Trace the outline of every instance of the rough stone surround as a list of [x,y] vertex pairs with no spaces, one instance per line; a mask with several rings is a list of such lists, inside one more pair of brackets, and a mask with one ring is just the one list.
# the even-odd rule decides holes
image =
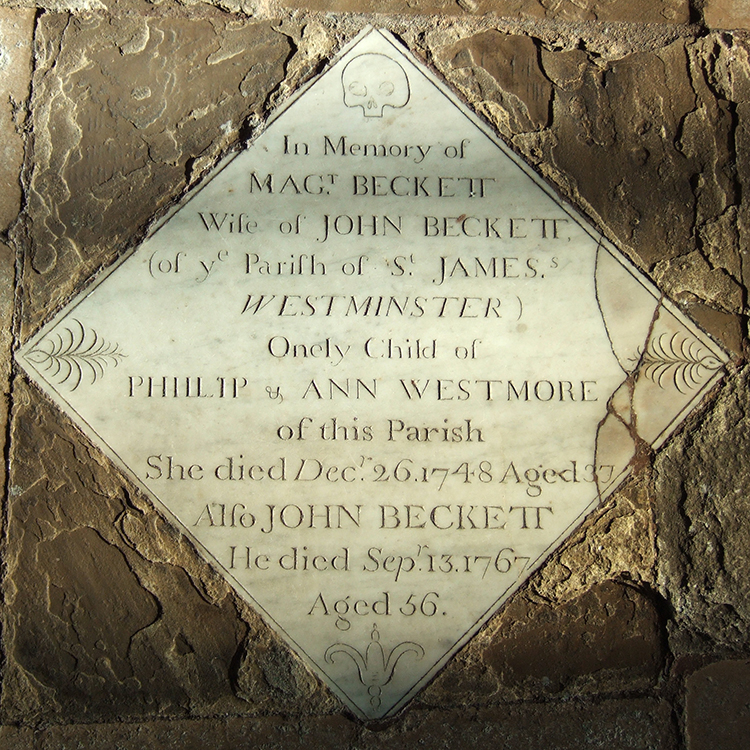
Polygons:
[[[726,0],[637,2],[621,0],[382,0],[321,2],[84,0],[4,1],[0,6],[0,129],[4,154],[0,170],[0,331],[5,487],[3,510],[0,748],[286,747],[669,748],[695,750],[743,748],[750,728],[746,699],[750,653],[750,541],[746,517],[750,493],[747,344],[750,112],[750,11]],[[110,468],[106,459],[11,366],[10,354],[86,282],[136,241],[153,215],[168,208],[225,153],[250,136],[272,109],[320,69],[329,55],[368,23],[385,26],[456,88],[505,140],[592,218],[663,290],[734,356],[727,379],[657,456],[644,456],[636,476],[592,516],[400,717],[373,728],[357,723],[135,488]]]

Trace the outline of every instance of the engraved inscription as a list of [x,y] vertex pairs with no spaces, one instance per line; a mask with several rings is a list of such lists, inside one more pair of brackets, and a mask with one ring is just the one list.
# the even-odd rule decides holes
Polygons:
[[402,708],[628,474],[639,442],[659,446],[722,373],[726,355],[645,280],[579,213],[563,202],[430,73],[384,32],[368,30],[242,151],[228,159],[132,252],[67,306],[20,350],[17,361],[40,386],[154,502],[154,513],[165,513],[348,707],[363,719],[380,719]]

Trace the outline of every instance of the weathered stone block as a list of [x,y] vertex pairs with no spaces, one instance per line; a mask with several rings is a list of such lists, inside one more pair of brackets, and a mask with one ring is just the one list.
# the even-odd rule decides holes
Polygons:
[[614,582],[607,582],[594,587],[573,601],[557,606],[520,596],[502,612],[491,642],[484,651],[483,660],[498,676],[498,681],[505,687],[517,686],[537,694],[576,690],[585,691],[595,686],[598,691],[647,688],[655,683],[662,666],[663,655],[661,618],[653,602],[641,592]]
[[750,29],[750,4],[745,0],[706,0],[703,11],[706,24],[711,28],[720,29]]
[[[11,247],[0,241],[0,450],[4,453],[6,443],[10,385],[13,314],[15,295],[14,283],[15,273],[15,254]],[[5,485],[5,463],[0,468],[0,481]]]
[[35,750],[35,739],[33,730],[29,728],[20,728],[8,726],[0,727],[0,750]]
[[655,2],[644,0],[586,0],[580,2],[573,0],[345,0],[284,0],[283,5],[290,7],[325,12],[336,12],[410,14],[439,14],[453,16],[482,16],[491,15],[523,19],[544,19],[570,21],[626,22],[667,24],[686,23],[689,19],[689,3],[685,0],[659,0]]
[[140,13],[153,14],[155,6],[158,12],[166,9],[184,15],[187,7],[188,13],[216,8],[233,13],[243,14],[249,17],[258,14],[260,3],[256,0],[0,0],[0,4],[6,4],[16,8],[38,8],[55,13],[79,13],[107,11],[117,14],[136,12]]
[[381,748],[419,748],[427,746],[436,750],[453,750],[460,747],[470,747],[476,750],[515,750],[522,747],[526,750],[576,750],[610,748],[656,748],[670,750],[677,747],[668,703],[651,699],[604,701],[596,704],[583,702],[537,704],[527,703],[495,709],[424,712],[413,710],[403,716],[401,720],[378,732],[365,730],[356,745],[358,750],[373,750]]
[[652,699],[608,700],[602,703],[525,704],[502,710],[484,711],[412,711],[382,727],[363,728],[341,717],[304,718],[292,722],[280,717],[253,719],[229,718],[148,722],[137,724],[119,723],[60,726],[50,727],[35,733],[15,729],[9,737],[13,750],[98,750],[104,747],[116,747],[120,750],[138,750],[155,747],[178,747],[182,750],[235,750],[239,747],[261,747],[276,750],[303,750],[312,746],[324,750],[372,750],[396,747],[411,750],[428,746],[437,750],[474,747],[478,750],[514,750],[520,746],[529,750],[599,750],[603,748],[655,748],[671,750],[677,747],[668,703]]
[[750,730],[750,704],[747,699],[750,694],[750,661],[722,661],[703,668],[691,675],[687,682],[686,711],[686,731],[688,750],[738,750],[746,745]]
[[[456,705],[465,702],[478,705],[496,704],[501,701],[533,700],[551,696],[627,691],[652,688],[658,681],[664,664],[666,631],[656,601],[635,589],[607,581],[569,602],[552,604],[528,594],[518,596],[489,624],[488,631],[456,658],[424,693],[419,700],[434,707]],[[555,572],[543,571],[542,577]]]
[[[31,11],[0,8],[0,232],[4,238],[10,226],[15,220],[21,207],[22,194],[21,173],[24,157],[24,140],[21,133],[26,119],[31,77],[31,53],[35,13]],[[15,250],[0,240],[0,453],[5,451],[10,369],[10,355],[12,343],[13,313],[15,298]],[[5,486],[5,465],[4,461],[0,471],[0,482]]]
[[243,134],[261,111],[268,96],[282,78],[291,43],[284,34],[273,30],[270,24],[241,21],[213,11],[209,18],[193,20],[178,17],[82,15],[72,17],[50,14],[42,16],[38,32],[33,123],[35,134],[35,157],[28,199],[32,248],[24,280],[24,329],[27,333],[101,265],[113,260],[114,249],[126,244],[200,172]]
[[[516,595],[460,653],[455,657],[417,699],[430,707],[491,706],[512,702],[650,689],[661,679],[665,650],[666,632],[659,597],[653,592],[655,552],[650,505],[653,501],[645,487],[646,481],[632,482],[618,491],[612,504],[590,520],[529,582],[528,588]],[[613,576],[631,585],[612,581]]]
[[[109,746],[121,750],[142,750],[146,748],[179,748],[183,750],[234,750],[238,748],[257,747],[290,750],[302,750],[313,747],[322,750],[337,750],[351,746],[357,732],[357,725],[340,717],[311,718],[292,722],[279,717],[256,719],[229,718],[144,722],[139,724],[115,723],[96,725],[80,725],[52,727],[39,734],[38,743],[33,750],[66,750],[71,747],[80,750],[98,750]],[[19,745],[17,750],[26,750],[26,746]]]
[[5,231],[16,216],[20,208],[21,194],[20,173],[24,155],[24,142],[20,132],[24,123],[31,76],[31,52],[34,21],[34,11],[0,9],[0,156],[0,186],[0,232]]
[[308,718],[291,722],[280,717],[255,719],[230,718],[149,722],[137,724],[119,723],[62,726],[52,727],[35,733],[14,730],[12,750],[98,750],[103,747],[116,747],[120,750],[137,750],[154,747],[179,747],[184,750],[234,750],[238,747],[256,746],[278,750],[302,750],[310,747],[341,750],[371,750],[396,747],[413,750],[427,746],[440,750],[471,746],[481,750],[514,750],[519,747],[535,750],[598,750],[603,747],[672,750],[677,747],[669,706],[666,702],[648,699],[608,700],[597,704],[526,704],[499,711],[412,711],[382,727],[363,728],[341,717]]
[[750,412],[749,370],[745,368],[724,384],[711,411],[699,418],[700,430],[686,428],[655,461],[655,479],[659,502],[655,505],[658,535],[660,587],[674,612],[670,640],[672,651],[677,654],[707,653],[722,649],[747,654],[750,635],[750,580],[746,574],[750,564],[750,530],[744,521],[750,484],[746,467],[750,446],[748,419]]
[[697,316],[722,343],[738,353],[741,348],[742,278],[747,272],[742,252],[747,210],[740,198],[749,171],[738,139],[745,126],[739,116],[747,99],[749,69],[744,42],[716,36],[694,42],[678,41],[658,49],[606,60],[579,49],[556,50],[529,38],[486,31],[434,51],[445,74],[531,160],[643,262],[667,294]]
[[[696,105],[688,77],[688,62],[682,42],[655,53],[637,53],[600,68],[587,64],[583,75],[553,79],[557,87],[553,130],[555,137],[551,155],[557,168],[576,181],[578,191],[608,226],[618,233],[621,239],[641,253],[647,263],[678,252],[691,242],[692,216],[681,207],[695,201],[688,178],[691,169],[697,171],[697,165],[689,165],[675,143],[682,120]],[[555,52],[544,55],[543,64],[550,60],[550,69],[556,69]],[[658,180],[659,173],[674,175],[669,181]],[[572,53],[564,52],[567,67]],[[653,211],[654,204],[662,206],[662,211]]]
[[31,721],[36,718],[92,722],[126,717],[191,716],[269,711],[327,712],[337,704],[255,616],[237,603],[225,583],[217,578],[191,548],[120,475],[114,473],[71,425],[21,382],[16,381],[11,480],[12,493],[5,555],[4,624],[5,657],[1,708],[5,721]]
[[517,128],[522,131],[543,128],[549,121],[553,86],[541,70],[539,62],[540,52],[532,37],[502,34],[496,31],[487,31],[459,42],[452,50],[452,67],[457,68],[471,67],[485,71],[498,85],[499,91],[495,101],[514,114],[518,121]]

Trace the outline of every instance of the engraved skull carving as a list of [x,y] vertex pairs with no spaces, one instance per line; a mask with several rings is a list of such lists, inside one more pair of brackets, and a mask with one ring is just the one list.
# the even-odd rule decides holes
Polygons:
[[403,108],[409,100],[410,94],[408,78],[401,65],[385,55],[374,53],[366,53],[356,57],[349,62],[342,73],[342,81],[345,105],[350,108],[362,107],[365,117],[382,117],[384,107]]

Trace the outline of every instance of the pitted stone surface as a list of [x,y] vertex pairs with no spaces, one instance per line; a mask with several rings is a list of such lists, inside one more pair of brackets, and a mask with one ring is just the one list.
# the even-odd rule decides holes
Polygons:
[[689,4],[687,0],[657,0],[653,2],[646,0],[434,0],[367,0],[361,3],[350,0],[281,0],[285,7],[301,8],[324,12],[359,12],[405,14],[441,14],[449,16],[470,17],[497,16],[518,19],[546,19],[573,22],[587,21],[610,22],[626,22],[652,24],[684,24],[689,20]]
[[22,133],[25,122],[31,75],[32,38],[34,22],[34,11],[10,10],[0,7],[0,132],[2,136],[0,152],[0,183],[3,187],[0,193],[0,232],[5,232],[18,213],[21,202],[20,173],[24,155],[24,144]]
[[[532,700],[558,695],[606,691],[617,685],[639,690],[657,684],[663,667],[665,630],[659,598],[654,592],[656,577],[655,545],[650,496],[643,481],[629,483],[616,494],[614,505],[591,519],[580,533],[573,536],[520,596],[489,622],[487,628],[453,660],[419,699],[429,706],[497,705],[507,701]],[[626,654],[607,650],[608,637],[600,640],[595,635],[567,636],[569,629],[590,627],[599,634],[608,626],[624,633],[638,634],[638,644]],[[540,628],[536,639],[524,639],[522,627],[516,639],[517,613],[528,613],[528,628]],[[598,609],[594,603],[620,600],[617,609]],[[518,653],[529,647],[535,656],[526,664]],[[626,580],[637,588],[624,587],[612,578]]]
[[[538,54],[527,37],[521,42],[493,31],[436,49],[436,57],[444,74],[481,107],[515,145],[576,200],[586,207],[652,270],[660,285],[734,351],[740,351],[742,338],[743,276],[749,273],[740,248],[747,229],[746,205],[740,198],[748,180],[748,160],[736,157],[744,134],[750,73],[745,42],[716,35],[690,44],[681,40],[657,50],[637,52],[605,61],[580,49],[555,50],[541,44]],[[504,59],[515,59],[527,70],[520,88],[503,64]],[[549,101],[551,128],[538,133]],[[671,207],[655,212],[654,205]],[[692,188],[697,179],[702,189]]]
[[[750,278],[747,193],[750,108],[747,44],[742,34],[711,33],[703,40],[673,25],[687,21],[687,4],[673,5],[678,15],[665,19],[666,5],[559,3],[495,3],[498,30],[487,29],[486,3],[378,3],[411,41],[524,153],[578,203],[607,218],[608,230],[641,258],[698,322],[738,354],[746,343],[743,304]],[[734,459],[743,449],[747,404],[730,400],[695,417],[659,465],[655,490],[646,477],[570,540],[511,607],[577,626],[583,611],[607,633],[620,626],[643,634],[653,650],[619,655],[613,671],[597,670],[606,642],[588,641],[580,646],[588,674],[560,651],[557,635],[540,631],[551,659],[549,684],[542,665],[532,659],[527,673],[494,644],[513,640],[500,614],[421,697],[433,716],[441,706],[459,706],[458,714],[374,737],[334,718],[328,729],[312,729],[317,720],[268,719],[250,729],[242,718],[221,722],[164,722],[0,729],[0,748],[15,750],[154,743],[237,747],[248,734],[280,747],[301,740],[339,747],[395,737],[416,747],[425,735],[442,743],[457,726],[477,743],[519,732],[523,742],[542,725],[559,722],[580,747],[611,729],[618,740],[638,748],[647,737],[655,747],[670,747],[675,735],[666,703],[655,713],[651,702],[611,704],[603,696],[652,684],[663,650],[651,635],[665,613],[675,655],[728,654],[744,649],[748,632],[742,554],[746,541],[732,518],[741,513],[745,468]],[[48,554],[44,577],[35,570],[38,550],[102,550],[126,579],[139,581],[135,602],[158,602],[161,617],[136,636],[133,669],[146,677],[142,691],[124,691],[115,718],[204,715],[216,710],[288,715],[290,708],[314,715],[337,710],[319,684],[205,566],[161,518],[149,516],[137,490],[112,479],[105,461],[58,412],[31,406],[38,395],[16,382],[9,507],[12,521],[6,550],[3,711],[4,721],[107,721],[116,709],[97,698],[98,690],[117,691],[100,655],[121,648],[111,621],[102,625],[114,638],[97,643],[88,629],[77,642],[56,639],[80,621],[55,586]],[[118,225],[117,201],[142,222],[147,213],[129,193],[128,159],[142,148],[126,131],[128,127],[154,145],[154,163],[133,173],[139,192],[168,202],[246,126],[235,78],[227,74],[226,99],[215,100],[205,84],[217,117],[206,130],[177,112],[165,129],[174,135],[180,156],[165,159],[155,123],[140,132],[118,104],[93,103],[117,121],[109,131],[109,153],[87,129],[89,104],[71,84],[86,78],[75,66],[88,50],[99,67],[113,39],[136,55],[140,36],[115,31],[142,22],[111,17],[92,35],[81,37],[74,16],[40,15],[36,117],[30,122],[41,160],[60,170],[76,193],[62,224],[49,217],[60,194],[54,179],[37,180],[27,219],[41,245],[50,237],[64,257],[66,236],[80,236],[76,217],[97,214],[103,189],[97,164],[124,176],[111,190],[112,208],[59,265],[40,276],[24,249],[30,304],[23,329],[28,333],[137,233],[131,218]],[[252,113],[262,113],[268,96],[282,96],[318,67],[343,27],[310,15],[303,29],[281,11],[283,32],[263,57]],[[223,22],[252,27],[252,38],[273,38],[259,18],[211,16],[210,3],[131,2],[118,2],[115,10],[147,15],[152,29],[204,24],[200,35],[228,39]],[[742,684],[742,653],[735,669],[711,667],[689,681],[689,709],[720,714],[724,686]],[[223,69],[197,41],[171,51],[173,68],[201,76]],[[44,653],[54,661],[85,645],[79,695],[67,692],[71,674],[45,678]],[[748,24],[737,4],[708,0],[702,14],[711,29],[741,29]],[[10,2],[14,23],[27,5],[30,29],[34,6],[65,11],[108,2]],[[42,622],[36,653],[14,653],[13,640],[23,627]],[[657,539],[651,511],[659,518],[660,591],[669,601],[662,609],[648,591],[653,582]],[[466,705],[501,706],[486,723],[461,725]],[[613,620],[597,620],[599,602],[623,586],[628,581]],[[434,10],[435,32],[411,31],[402,19]],[[209,640],[183,630],[193,611],[197,622],[219,629]],[[501,62],[532,60],[522,78],[504,77]],[[528,94],[534,81],[551,103],[549,118]],[[593,172],[617,195],[618,206],[608,210]],[[83,602],[102,588],[73,576]],[[597,707],[574,713],[579,696],[591,689]],[[256,4],[231,0],[215,5],[251,14]],[[5,289],[11,290],[14,246],[6,251]],[[708,742],[709,721],[693,731],[690,743]],[[230,120],[232,132],[215,140],[209,130]],[[92,75],[110,94],[124,82]],[[475,26],[446,28],[438,13]],[[658,40],[674,30],[685,38],[668,47]],[[625,601],[642,601],[637,618],[628,618]],[[507,701],[533,701],[539,695],[545,703],[506,709]],[[555,19],[592,22],[590,26],[556,26]],[[503,40],[495,60],[486,39]],[[639,136],[651,141],[648,155],[638,151]],[[59,114],[45,113],[47,98],[59,105]],[[200,698],[204,688],[215,700],[210,708]],[[16,195],[15,176],[1,196]],[[618,21],[654,24],[647,28],[618,25]],[[596,136],[587,147],[578,145],[587,132]],[[195,653],[213,664],[196,668]],[[592,29],[606,20],[606,38]],[[35,603],[23,604],[25,585]],[[13,521],[29,520],[23,532]],[[92,709],[80,714],[83,699]],[[149,607],[137,609],[146,621]]]
[[[411,15],[439,14],[444,16],[477,17],[488,15],[518,19],[545,19],[572,22],[586,21],[649,24],[686,24],[690,17],[689,0],[553,0],[369,0],[359,3],[348,0],[280,0],[279,6],[315,11],[340,13],[381,13]],[[252,16],[267,12],[267,6],[259,0],[6,0],[16,7],[39,7],[55,12],[109,10],[113,12],[133,11],[144,12],[153,7],[192,7],[200,9],[215,7],[225,11]],[[721,9],[722,19],[727,14]]]
[[[503,108],[515,113],[520,120],[516,126],[517,130],[537,130],[548,125],[553,86],[540,68],[540,50],[531,38],[524,36],[504,35],[496,31],[488,31],[458,42],[451,51],[452,57],[451,65],[455,68],[481,68],[498,84],[501,94],[496,100]],[[511,96],[502,96],[506,92]]]
[[[652,287],[585,219],[560,201],[389,35],[369,28],[241,153],[230,159],[93,288],[84,291],[21,348],[16,359],[37,384],[158,503],[237,590],[360,718],[379,719],[393,714],[418,693],[536,569],[626,478],[646,445],[658,448],[721,375],[726,356]],[[515,37],[502,51],[508,66],[536,73],[525,98],[543,81],[533,43]],[[486,61],[495,37],[481,37],[465,50],[497,75],[504,68]],[[148,101],[129,115],[146,127],[158,115]],[[602,652],[580,660],[606,661]]]
[[738,750],[745,745],[750,729],[750,704],[747,699],[750,694],[750,662],[745,660],[725,660],[702,668],[693,673],[687,680],[686,713],[686,733],[688,750]]
[[500,705],[506,701],[541,700],[617,689],[646,690],[657,685],[664,665],[663,622],[652,598],[621,585],[609,582],[593,588],[572,602],[549,604],[532,595],[519,597],[491,622],[487,634],[478,640],[474,647],[459,655],[421,697],[420,702],[427,706]]
[[148,508],[137,492],[111,477],[90,445],[80,445],[80,435],[17,382],[15,387],[14,456],[10,478],[13,499],[9,527],[4,630],[7,647],[1,713],[7,721],[27,721],[33,717],[56,716],[58,721],[100,721],[147,716],[212,715],[216,712],[274,712],[295,704],[300,712],[317,712],[331,700],[249,610],[238,610],[226,586],[207,570],[190,546]]
[[745,572],[750,564],[750,531],[744,520],[749,482],[744,468],[750,447],[748,369],[743,367],[725,386],[712,413],[700,420],[701,430],[687,430],[656,461],[656,487],[662,501],[656,508],[659,557],[659,587],[675,613],[670,628],[671,649],[678,655],[705,654],[714,649],[741,653],[746,649],[750,631],[750,582]]
[[538,694],[577,690],[585,692],[595,681],[599,690],[609,679],[613,685],[622,685],[629,679],[634,688],[647,688],[654,684],[662,666],[661,653],[661,619],[651,600],[634,589],[609,582],[592,588],[576,600],[554,607],[543,602],[519,599],[500,616],[492,643],[486,649],[484,660],[498,675],[498,682],[504,686],[514,685],[523,686]]
[[678,746],[668,703],[653,699],[605,700],[592,705],[585,701],[542,704],[526,703],[518,706],[475,710],[468,708],[447,714],[412,711],[400,722],[379,732],[365,732],[355,747],[365,750],[379,750],[391,747],[420,748],[428,741],[430,746],[439,750],[452,750],[463,745],[483,750],[514,750],[520,746],[534,750],[582,750],[598,750],[603,747],[634,748],[658,748],[662,750],[675,750]]
[[[14,286],[16,256],[14,247],[7,243],[7,233],[20,211],[22,201],[21,172],[24,159],[24,144],[23,131],[26,123],[28,100],[30,95],[32,44],[34,11],[0,9],[0,451],[5,452],[7,431],[8,398],[10,389],[10,357],[13,341],[13,317],[16,292]],[[0,483],[5,484],[5,461],[0,471]]]
[[750,29],[750,5],[744,0],[706,0],[702,10],[706,24],[713,29]]
[[[239,136],[263,107],[267,97],[283,77],[285,62],[290,50],[288,38],[268,24],[220,17],[194,21],[184,18],[133,15],[108,18],[101,14],[72,16],[45,14],[39,23],[33,112],[36,146],[29,193],[32,250],[26,266],[24,326],[47,315],[73,288],[63,281],[86,278],[144,226],[158,208],[167,206],[183,188]],[[56,290],[40,308],[39,289]],[[80,65],[83,54],[89,62]]]
[[6,750],[99,750],[103,747],[116,747],[120,750],[140,750],[153,747],[179,747],[184,750],[234,750],[248,745],[276,750],[303,750],[310,747],[334,750],[384,750],[396,746],[405,750],[417,750],[427,745],[438,750],[449,750],[468,745],[483,750],[514,750],[521,745],[528,750],[598,750],[605,746],[626,749],[648,747],[671,750],[677,747],[668,704],[647,698],[591,703],[527,704],[524,708],[514,707],[500,711],[415,711],[388,726],[374,730],[360,727],[343,717],[322,717],[290,721],[280,717],[246,719],[230,717],[201,720],[154,721],[137,724],[118,723],[51,727],[36,731],[8,728],[0,737],[0,749]]

